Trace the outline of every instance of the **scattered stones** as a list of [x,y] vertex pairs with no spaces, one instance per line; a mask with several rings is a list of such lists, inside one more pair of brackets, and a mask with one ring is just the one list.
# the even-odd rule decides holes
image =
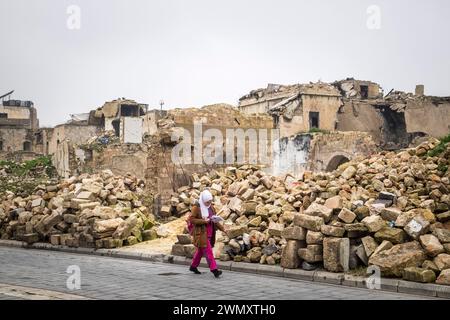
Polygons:
[[324,205],[328,208],[333,210],[336,209],[342,209],[343,205],[343,199],[339,196],[335,196],[326,200]]
[[348,224],[354,223],[353,222],[356,218],[356,214],[349,210],[345,208],[343,208],[339,214],[338,217],[340,219],[344,222]]
[[438,238],[433,235],[429,234],[425,235],[420,236],[420,242],[425,251],[429,256],[434,257],[440,254],[445,252],[444,248],[440,242],[439,242]]
[[402,277],[404,269],[410,267],[420,267],[426,259],[426,255],[418,242],[415,241],[402,244],[394,245],[391,249],[385,250],[371,256],[368,263],[380,267],[382,274],[386,276],[393,276]]
[[393,221],[395,222],[397,220],[401,213],[401,210],[396,208],[383,208],[381,211],[380,215],[384,221]]
[[329,271],[334,272],[347,272],[349,269],[349,261],[350,247],[350,243],[348,238],[324,238],[323,243],[323,252],[324,268]]
[[282,232],[284,229],[284,224],[272,222],[269,226],[269,227],[268,231],[269,235],[274,236],[281,237]]
[[377,232],[387,225],[386,224],[384,220],[379,216],[375,215],[371,216],[370,216],[363,219],[362,222],[367,228],[369,231],[370,232]]
[[308,245],[315,244],[322,244],[323,242],[324,236],[321,232],[317,232],[309,230],[308,230],[306,234],[306,242]]
[[275,253],[279,251],[279,247],[278,246],[274,244],[270,244],[262,249],[262,254],[263,254],[267,256],[271,256]]
[[327,206],[321,205],[317,203],[314,203],[309,206],[307,210],[304,211],[304,214],[312,216],[319,217],[323,218],[324,222],[328,222],[331,218],[332,214],[332,209],[328,208]]
[[405,280],[424,283],[431,283],[436,281],[436,276],[434,272],[432,270],[419,268],[417,267],[409,267],[404,269],[403,274],[403,279]]
[[433,271],[437,274],[439,274],[440,270],[439,269],[434,262],[430,260],[426,260],[422,265],[423,270],[424,269],[428,269]]
[[[249,165],[227,168],[224,172],[213,170],[202,177],[197,175],[192,186],[184,188],[171,198],[188,206],[196,201],[201,191],[208,188],[213,191],[215,207],[228,225],[228,236],[219,237],[218,241],[224,244],[222,251],[217,253],[223,260],[250,261],[247,252],[253,248],[261,248],[260,264],[273,264],[281,262],[285,266],[312,268],[324,266],[328,271],[339,272],[363,265],[379,265],[383,274],[423,282],[433,281],[430,271],[438,273],[447,266],[446,254],[450,248],[449,229],[450,180],[437,168],[449,165],[447,153],[437,157],[419,156],[416,149],[409,149],[400,153],[386,151],[366,159],[356,159],[341,166],[334,172],[321,173],[305,172],[301,180],[288,176],[277,177],[268,175],[257,166]],[[438,143],[434,139],[429,144],[424,150],[430,150]],[[404,269],[413,267],[425,270],[412,269],[405,273]],[[255,262],[258,254],[252,253],[251,257]],[[248,245],[243,242],[246,237],[250,239]]]
[[379,247],[377,243],[372,237],[368,236],[361,239],[365,252],[367,257],[370,257],[375,251],[378,247]]
[[443,254],[440,254],[436,257],[435,257],[433,261],[434,263],[440,271],[442,271],[446,269],[450,269],[450,255],[442,253]]
[[377,254],[383,251],[391,249],[393,246],[393,245],[390,241],[384,240],[383,241],[378,247],[377,247],[373,253],[373,254]]
[[441,243],[450,243],[450,230],[438,228],[437,228],[433,230],[433,235],[434,235],[438,238]]
[[439,222],[445,222],[450,221],[450,211],[446,211],[448,212],[441,213],[436,216]]
[[239,237],[237,236],[242,236],[246,231],[246,227],[244,226],[234,226],[228,230],[228,237],[231,239]]
[[314,263],[318,262],[323,261],[323,246],[321,245],[307,245],[307,247],[305,248],[301,248],[298,250],[298,254],[301,259],[310,263]]
[[308,230],[315,231],[321,231],[321,226],[325,223],[323,218],[321,217],[312,216],[304,214],[299,214],[294,217],[294,225],[302,227]]
[[366,266],[368,266],[368,259],[369,259],[367,255],[363,245],[359,245],[356,249],[356,255],[362,263]]
[[309,271],[313,271],[317,269],[318,268],[317,264],[309,263],[305,261],[303,261],[301,267],[304,270]]
[[322,225],[321,228],[320,232],[326,236],[336,237],[340,238],[343,237],[344,233],[345,233],[345,229],[340,227],[337,227],[329,225]]
[[437,284],[446,285],[450,285],[450,269],[447,269],[442,271],[436,281]]
[[375,233],[375,239],[379,242],[385,241],[385,240],[390,242],[394,244],[399,244],[405,242],[406,236],[405,232],[402,229],[386,227]]
[[363,221],[362,220],[370,215],[370,211],[368,207],[366,206],[360,206],[354,210],[354,212],[357,216],[357,218],[359,221]]
[[300,263],[300,258],[298,255],[298,251],[301,247],[302,245],[301,241],[295,240],[288,240],[287,243],[282,252],[281,265],[281,267],[289,269],[295,269],[299,267]]
[[289,227],[284,229],[281,234],[281,236],[287,240],[305,240],[306,238],[307,231],[304,228],[296,226],[292,226],[294,227]]
[[2,239],[14,239],[26,241],[32,243],[40,241],[60,245],[79,247],[113,248],[132,243],[143,241],[142,232],[150,229],[156,224],[155,219],[150,212],[151,208],[144,206],[140,199],[147,197],[144,191],[145,183],[132,175],[114,176],[109,170],[105,170],[100,173],[91,175],[86,174],[62,180],[57,184],[40,187],[27,197],[19,201],[8,199],[2,201],[1,211],[7,206],[10,213],[7,219],[0,219],[0,234]]
[[190,235],[186,234],[179,234],[178,236],[177,234],[178,243],[181,244],[186,245],[191,244],[192,239]]
[[348,180],[355,176],[357,169],[355,167],[351,166],[348,166],[341,175],[344,179]]
[[259,263],[262,255],[262,252],[260,247],[255,247],[251,249],[247,252],[247,257],[248,257],[251,263]]
[[430,222],[426,220],[421,216],[419,215],[415,217],[405,226],[404,231],[411,237],[416,240],[418,240],[419,236],[429,232]]

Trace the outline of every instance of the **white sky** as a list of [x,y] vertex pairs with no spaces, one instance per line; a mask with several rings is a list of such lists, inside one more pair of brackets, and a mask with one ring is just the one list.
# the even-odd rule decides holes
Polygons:
[[[13,99],[32,100],[37,108],[41,126],[58,124],[69,119],[69,114],[87,112],[102,105],[106,101],[121,97],[131,98],[156,108],[161,98],[165,100],[167,108],[198,106],[221,102],[236,104],[239,98],[251,90],[273,83],[290,84],[321,80],[330,81],[351,77],[379,82],[386,92],[393,88],[413,92],[416,84],[425,84],[426,94],[450,96],[450,0],[411,1],[405,0],[320,0],[314,1],[290,0],[93,0],[0,0],[0,95],[14,89]],[[370,30],[367,26],[368,15],[366,11],[370,5],[378,5],[381,10],[381,30]],[[68,5],[78,5],[81,10],[81,30],[67,29]]]

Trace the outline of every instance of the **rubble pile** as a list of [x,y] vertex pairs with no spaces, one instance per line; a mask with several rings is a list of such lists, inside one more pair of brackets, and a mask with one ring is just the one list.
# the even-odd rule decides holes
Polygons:
[[[215,196],[214,205],[218,214],[225,219],[226,235],[219,232],[215,255],[221,259],[273,265],[278,264],[285,268],[302,268],[308,270],[323,268],[332,272],[344,272],[372,265],[378,266],[384,276],[400,277],[413,281],[450,284],[450,143],[439,156],[430,156],[430,151],[436,148],[440,141],[430,140],[414,148],[397,152],[383,152],[364,159],[356,159],[342,165],[336,171],[329,173],[318,173],[306,172],[300,180],[290,176],[276,177],[268,175],[256,166],[229,167],[223,172],[212,171],[209,175],[192,177],[192,186],[180,188],[164,211],[175,210],[180,214],[188,212],[202,190],[208,188]],[[188,233],[179,236],[178,243],[173,246],[172,254],[192,257],[193,250]]]
[[145,183],[132,175],[114,176],[110,170],[105,170],[98,174],[91,175],[85,174],[64,180],[59,183],[37,186],[34,192],[28,196],[20,196],[8,190],[2,200],[0,208],[0,233],[1,239],[11,239],[24,241],[30,244],[40,241],[48,241],[55,245],[61,245],[77,247],[115,248],[157,238],[158,234],[157,222],[150,212],[152,204],[144,192]]
[[79,146],[81,149],[90,150],[95,150],[100,151],[105,147],[110,144],[119,143],[120,141],[119,137],[116,136],[115,132],[110,130],[111,131],[105,131],[100,135],[91,137],[91,138],[86,141],[86,143]]
[[0,197],[4,195],[7,191],[11,191],[24,197],[30,195],[38,185],[43,183],[47,184],[56,182],[57,176],[56,171],[51,162],[50,157],[41,157],[20,163],[13,161],[0,161]]

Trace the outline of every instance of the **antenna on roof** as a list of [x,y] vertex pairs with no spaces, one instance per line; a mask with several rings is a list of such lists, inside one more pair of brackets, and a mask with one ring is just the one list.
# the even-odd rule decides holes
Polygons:
[[0,95],[0,99],[4,100],[3,99],[3,98],[11,95],[14,91],[14,90],[11,91],[1,96]]

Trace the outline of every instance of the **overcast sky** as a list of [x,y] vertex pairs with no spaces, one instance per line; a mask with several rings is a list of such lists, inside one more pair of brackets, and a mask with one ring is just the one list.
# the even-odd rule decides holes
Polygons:
[[[41,125],[54,125],[68,120],[70,114],[87,112],[102,105],[106,101],[125,96],[156,108],[163,98],[167,108],[198,106],[221,102],[236,104],[239,98],[251,90],[273,83],[290,84],[321,80],[330,81],[351,77],[379,82],[386,92],[393,88],[413,92],[416,84],[424,83],[427,94],[450,97],[450,0],[411,1],[407,0],[320,0],[316,1],[286,0],[96,0],[0,0],[0,95],[14,89],[14,99],[35,101]],[[70,30],[67,26],[67,7],[77,5],[81,10],[81,29]],[[373,25],[376,13],[366,11],[370,5],[377,5],[381,11],[380,29],[368,29],[368,18]]]

